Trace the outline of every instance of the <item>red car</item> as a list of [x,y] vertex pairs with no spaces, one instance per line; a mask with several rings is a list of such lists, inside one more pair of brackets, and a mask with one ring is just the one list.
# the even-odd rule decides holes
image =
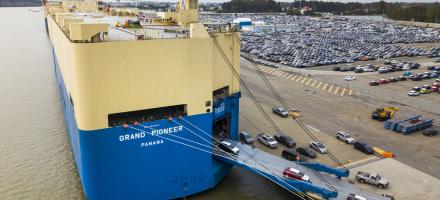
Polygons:
[[439,87],[433,86],[432,88],[431,86],[431,91],[434,92],[438,92],[439,91]]
[[310,178],[305,174],[299,170],[291,167],[284,168],[283,175],[287,178],[298,180],[310,182]]
[[431,85],[432,87],[436,87],[439,88],[440,87],[440,83],[432,83]]
[[388,80],[384,79],[380,79],[378,82],[381,84],[387,84],[388,82]]

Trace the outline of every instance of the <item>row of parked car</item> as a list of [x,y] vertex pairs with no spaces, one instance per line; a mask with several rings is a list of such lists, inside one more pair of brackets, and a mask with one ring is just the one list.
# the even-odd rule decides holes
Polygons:
[[371,81],[369,83],[370,86],[377,86],[382,84],[386,84],[400,81],[406,81],[407,79],[407,78],[403,76],[398,76],[400,77],[392,77],[388,79],[382,79]]
[[[389,66],[387,66],[379,67],[378,72],[379,73],[389,73],[399,71],[406,71],[414,69],[418,69],[420,67],[420,63],[410,62],[405,61],[396,63],[393,61],[392,60]],[[387,63],[386,61],[385,63]]]
[[411,91],[407,94],[410,96],[419,96],[421,94],[428,94],[432,92],[435,92],[440,93],[440,83],[436,82],[437,83],[433,83],[430,85],[424,85],[420,87],[413,87]]
[[427,71],[427,72],[415,74],[416,75],[409,75],[408,78],[409,79],[413,81],[418,81],[430,79],[439,78],[440,76],[440,72],[436,71]]

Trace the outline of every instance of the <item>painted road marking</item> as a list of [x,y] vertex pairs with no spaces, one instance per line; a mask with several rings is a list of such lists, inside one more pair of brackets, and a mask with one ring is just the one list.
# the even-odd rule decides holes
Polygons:
[[312,83],[311,87],[313,87],[317,82],[317,80],[316,80]]
[[351,90],[350,89],[348,94],[349,96],[353,94],[351,93],[354,91]]
[[296,82],[299,82],[300,79],[302,79],[301,75],[297,80],[296,78]]
[[325,90],[328,84],[326,83],[325,83],[322,89],[323,90]]
[[277,71],[276,76],[280,76],[283,72],[281,71]]
[[317,85],[316,89],[319,89],[320,85],[321,87],[322,82],[318,82],[320,83]]
[[341,91],[341,96],[344,96],[346,89],[347,88],[343,88],[342,93]]
[[281,71],[276,70],[271,73],[276,76],[277,76],[277,74]]
[[294,80],[297,76],[298,75],[294,75],[291,79],[292,80]]
[[320,132],[320,130],[309,125],[306,126],[309,127],[311,129],[315,130],[316,132]]
[[300,83],[302,84],[309,78],[304,78]]
[[328,92],[332,92],[330,91],[332,90],[334,85],[331,85],[328,91]]
[[310,82],[314,80],[312,79],[308,79],[310,80],[306,82],[306,85],[309,85]]
[[286,79],[290,79],[293,75],[294,74],[290,74],[287,78],[286,76]]
[[266,72],[269,73],[271,73],[275,70],[277,69],[270,69]]
[[334,94],[337,94],[338,90],[339,92],[340,87],[338,86],[335,90]]
[[285,78],[289,73],[286,73],[281,77]]
[[266,72],[270,70],[272,68],[266,68],[261,71]]

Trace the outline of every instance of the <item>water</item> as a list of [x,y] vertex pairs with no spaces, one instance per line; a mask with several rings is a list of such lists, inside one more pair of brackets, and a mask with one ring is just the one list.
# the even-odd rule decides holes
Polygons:
[[[85,199],[78,176],[65,127],[53,69],[50,43],[45,31],[43,14],[39,8],[0,8],[0,109],[0,199]],[[189,198],[198,200],[213,199],[293,199],[294,196],[266,180],[239,168],[233,168],[232,172],[214,189]],[[32,12],[32,10],[40,10],[40,12]]]

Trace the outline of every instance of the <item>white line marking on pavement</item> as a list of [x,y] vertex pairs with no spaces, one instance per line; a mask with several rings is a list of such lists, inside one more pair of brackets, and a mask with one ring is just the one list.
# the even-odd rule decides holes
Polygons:
[[319,89],[320,85],[321,87],[322,82],[318,82],[320,83],[317,85],[316,89]]
[[309,125],[306,126],[318,132],[320,132],[320,130]]
[[324,86],[323,86],[322,90],[325,90],[328,84],[326,82]]
[[343,96],[344,96],[346,89],[347,88],[343,88],[343,89],[340,95]]
[[291,79],[292,80],[294,80],[297,76],[298,75],[294,75]]
[[290,79],[293,75],[294,74],[290,74],[287,78],[286,76],[286,79]]
[[337,94],[338,90],[339,92],[340,87],[338,86],[335,90],[334,94]]
[[312,83],[311,87],[312,87],[319,81],[316,80]]
[[300,83],[302,84],[309,78],[304,78]]
[[333,88],[334,85],[331,85],[328,91],[330,93]]
[[314,80],[312,79],[308,79],[310,80],[306,82],[306,85],[309,85],[310,82]]

